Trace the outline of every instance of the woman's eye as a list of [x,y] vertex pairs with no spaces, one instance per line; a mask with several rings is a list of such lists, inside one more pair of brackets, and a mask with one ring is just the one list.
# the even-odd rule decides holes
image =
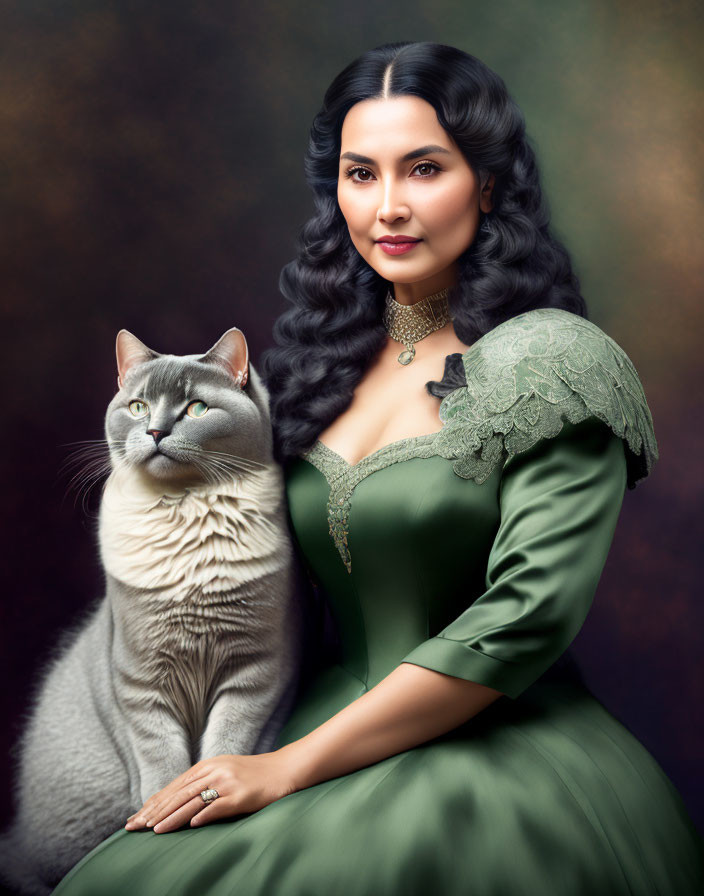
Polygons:
[[359,167],[350,168],[346,173],[346,177],[359,182],[367,182],[372,179],[373,175],[368,169]]
[[440,170],[439,166],[434,163],[425,161],[427,162],[422,162],[415,166],[414,171],[418,172],[421,177],[426,177],[432,175],[436,171]]
[[187,414],[192,417],[198,418],[204,416],[208,410],[208,406],[205,402],[199,401],[194,401],[189,404],[187,408]]
[[133,417],[138,418],[146,416],[149,410],[147,403],[140,400],[132,400],[129,404],[129,410]]

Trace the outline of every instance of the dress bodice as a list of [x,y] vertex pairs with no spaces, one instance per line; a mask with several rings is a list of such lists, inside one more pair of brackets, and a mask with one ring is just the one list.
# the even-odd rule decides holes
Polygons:
[[[586,618],[609,549],[626,487],[647,474],[657,454],[650,413],[635,369],[621,348],[595,325],[561,309],[538,309],[512,318],[481,338],[462,356],[466,384],[450,390],[438,405],[442,428],[438,432],[399,440],[352,464],[319,441],[287,465],[285,480],[291,528],[311,578],[323,587],[340,643],[339,662],[324,674],[340,676],[347,684],[333,689],[343,705],[375,685],[403,661],[483,683],[516,698],[564,654]],[[321,720],[340,707],[321,706]],[[284,730],[281,743],[304,732]]]
[[327,594],[339,634],[342,665],[369,688],[391,672],[398,662],[422,641],[445,626],[484,590],[485,562],[499,523],[498,471],[482,486],[456,475],[447,460],[437,457],[407,457],[377,468],[358,481],[351,493],[346,536],[352,563],[349,575],[329,532],[327,508],[331,480],[350,471],[347,462],[318,441],[311,462],[299,458],[287,473],[287,492],[292,525],[311,572]]

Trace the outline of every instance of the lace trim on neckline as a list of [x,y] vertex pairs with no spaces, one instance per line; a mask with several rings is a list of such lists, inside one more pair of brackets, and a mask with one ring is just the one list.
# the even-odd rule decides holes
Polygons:
[[318,439],[308,451],[299,455],[320,471],[328,483],[330,489],[327,507],[329,531],[348,572],[351,573],[351,560],[348,542],[348,524],[352,495],[357,485],[368,476],[395,463],[416,458],[442,457],[460,462],[459,443],[445,437],[449,417],[447,410],[450,397],[455,392],[451,392],[440,401],[439,417],[443,425],[441,429],[431,433],[407,437],[394,441],[351,464],[346,459]]
[[442,431],[397,440],[352,464],[317,439],[312,448],[300,455],[322,473],[330,488],[327,509],[329,531],[348,572],[351,573],[351,559],[348,544],[348,522],[351,505],[351,497],[357,485],[366,477],[397,462],[419,457],[425,458],[438,455],[438,443]]

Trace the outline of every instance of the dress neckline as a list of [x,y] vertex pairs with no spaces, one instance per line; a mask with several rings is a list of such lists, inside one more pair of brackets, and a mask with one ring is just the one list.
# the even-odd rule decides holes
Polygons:
[[[409,447],[424,443],[426,440],[431,441],[433,437],[439,435],[444,427],[443,422],[441,428],[430,433],[405,437],[391,442],[361,458],[356,463],[351,463],[345,458],[320,440],[316,439],[313,448],[302,456],[304,457],[315,449],[332,457],[346,468],[352,470],[360,467],[364,464],[373,461],[386,454],[394,452],[402,446]],[[445,398],[440,401],[441,406]]]
[[[351,573],[351,560],[348,543],[348,525],[352,494],[359,483],[371,475],[400,462],[420,458],[430,458],[443,453],[438,444],[446,427],[443,422],[443,427],[435,432],[403,438],[390,443],[362,458],[355,465],[350,463],[318,439],[308,451],[298,456],[304,461],[316,468],[327,482],[329,490],[327,505],[328,527],[338,551],[349,573]],[[441,404],[451,395],[454,391],[441,400]]]
[[[313,452],[321,453],[343,465],[346,469],[353,470],[368,462],[373,461],[386,453],[393,452],[402,446],[414,447],[418,444],[423,444],[440,434],[444,428],[445,423],[441,420],[441,428],[432,432],[411,436],[395,440],[364,456],[354,463],[350,462],[340,454],[319,439],[316,439],[311,448],[299,456],[305,459]],[[480,340],[478,340],[463,353],[458,352],[450,353],[445,356],[445,364],[452,355],[459,354],[464,359],[471,350],[477,345]],[[438,407],[439,414],[445,401],[452,392],[442,398]]]

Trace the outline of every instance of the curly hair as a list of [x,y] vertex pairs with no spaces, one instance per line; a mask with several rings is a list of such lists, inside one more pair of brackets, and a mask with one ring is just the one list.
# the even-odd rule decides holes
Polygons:
[[[495,177],[492,212],[480,215],[482,223],[470,247],[458,258],[458,279],[448,296],[454,330],[467,346],[507,319],[538,307],[559,307],[587,318],[587,309],[566,248],[549,232],[549,214],[541,189],[535,154],[526,135],[524,117],[501,78],[477,58],[458,49],[429,41],[384,44],[359,56],[334,79],[313,122],[305,162],[306,179],[314,194],[314,216],[301,228],[296,257],[282,269],[278,287],[290,305],[273,324],[274,346],[262,355],[262,375],[269,391],[275,458],[283,464],[311,446],[319,434],[350,405],[356,385],[387,339],[381,316],[389,284],[366,263],[354,247],[336,198],[342,125],[349,108],[362,100],[405,95],[418,96],[433,106],[441,125],[456,143],[483,186],[491,173]],[[429,394],[443,395],[445,378],[425,384]],[[455,364],[447,363],[446,377],[456,377]]]

